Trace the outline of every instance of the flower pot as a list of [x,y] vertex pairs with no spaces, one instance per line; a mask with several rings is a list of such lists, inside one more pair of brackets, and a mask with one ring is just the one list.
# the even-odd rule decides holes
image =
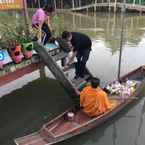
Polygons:
[[24,56],[23,56],[22,52],[22,48],[20,44],[17,44],[16,46],[10,49],[10,51],[12,58],[13,59],[15,63],[20,63],[22,60]]
[[22,45],[23,51],[23,55],[24,53],[25,58],[31,58],[33,54],[33,42],[29,42],[27,43],[23,43]]
[[15,62],[16,63],[20,63],[22,60],[24,56],[21,54],[18,55],[13,57],[13,59]]

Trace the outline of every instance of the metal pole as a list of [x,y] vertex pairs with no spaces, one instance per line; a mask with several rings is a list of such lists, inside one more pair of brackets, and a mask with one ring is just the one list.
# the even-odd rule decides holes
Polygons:
[[121,29],[121,36],[120,45],[119,58],[118,72],[118,81],[120,79],[121,65],[122,49],[123,49],[123,39],[124,25],[125,25],[124,21],[125,23],[124,19],[126,8],[126,0],[124,0],[123,4],[122,13],[121,17],[122,15],[121,19],[122,17],[121,22],[122,22]]
[[23,5],[24,9],[23,7],[24,11],[24,14],[25,20],[27,31],[27,35],[29,35],[29,29],[30,31],[29,26],[29,18],[27,6],[27,1],[25,0],[23,0]]

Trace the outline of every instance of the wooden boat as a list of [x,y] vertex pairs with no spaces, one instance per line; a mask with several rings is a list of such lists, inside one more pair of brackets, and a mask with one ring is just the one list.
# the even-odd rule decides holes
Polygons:
[[[49,145],[65,140],[69,138],[85,132],[93,128],[98,126],[106,121],[116,114],[128,105],[139,97],[139,92],[140,94],[142,90],[145,85],[145,66],[142,66],[120,78],[120,80],[122,83],[126,81],[126,79],[132,80],[136,83],[136,87],[134,92],[129,95],[129,96],[124,98],[124,96],[116,95],[109,95],[110,99],[112,103],[112,109],[101,115],[97,117],[92,118],[88,116],[80,109],[74,107],[70,108],[63,113],[59,115],[59,116],[47,123],[43,125],[41,129],[38,131],[29,135],[27,135],[23,137],[17,138],[14,140],[17,145]],[[74,116],[71,120],[69,119],[68,118],[68,112],[74,112]]]

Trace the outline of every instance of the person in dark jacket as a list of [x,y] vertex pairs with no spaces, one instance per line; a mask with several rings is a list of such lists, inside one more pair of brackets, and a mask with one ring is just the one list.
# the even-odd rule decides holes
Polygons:
[[86,34],[78,32],[71,32],[65,31],[62,33],[66,33],[69,38],[68,41],[69,39],[71,43],[73,48],[73,54],[71,59],[70,57],[69,63],[68,61],[67,65],[70,65],[74,57],[76,56],[77,60],[77,62],[75,66],[75,79],[79,78],[79,77],[83,78],[85,74],[86,66],[87,61],[88,61],[91,49],[92,43],[91,39]]

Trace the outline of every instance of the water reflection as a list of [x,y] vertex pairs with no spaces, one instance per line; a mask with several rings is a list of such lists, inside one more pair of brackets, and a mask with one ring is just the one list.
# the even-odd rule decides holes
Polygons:
[[141,110],[139,119],[138,128],[136,133],[136,137],[135,140],[134,145],[139,145],[139,139],[141,136],[141,131],[143,128],[144,117],[145,109],[145,99],[142,103],[143,105]]
[[[61,22],[61,29],[60,27],[56,27],[56,31],[58,29],[62,31],[66,29],[73,31],[80,31],[86,33],[94,40],[93,43],[93,51],[92,51],[90,60],[88,64],[90,68],[94,75],[101,77],[103,82],[108,81],[108,80],[117,78],[118,62],[118,55],[120,47],[121,23],[121,18],[120,14],[104,13],[98,13],[86,15],[82,14],[74,13],[66,14],[61,14],[60,13],[59,18]],[[143,55],[145,52],[143,45],[145,45],[145,41],[144,36],[145,31],[144,26],[145,28],[144,20],[145,22],[145,16],[131,15],[129,14],[125,16],[125,19],[124,36],[122,64],[121,75],[126,73],[130,71],[143,64],[144,64],[145,60],[145,59]],[[108,76],[109,73],[109,78]]]

